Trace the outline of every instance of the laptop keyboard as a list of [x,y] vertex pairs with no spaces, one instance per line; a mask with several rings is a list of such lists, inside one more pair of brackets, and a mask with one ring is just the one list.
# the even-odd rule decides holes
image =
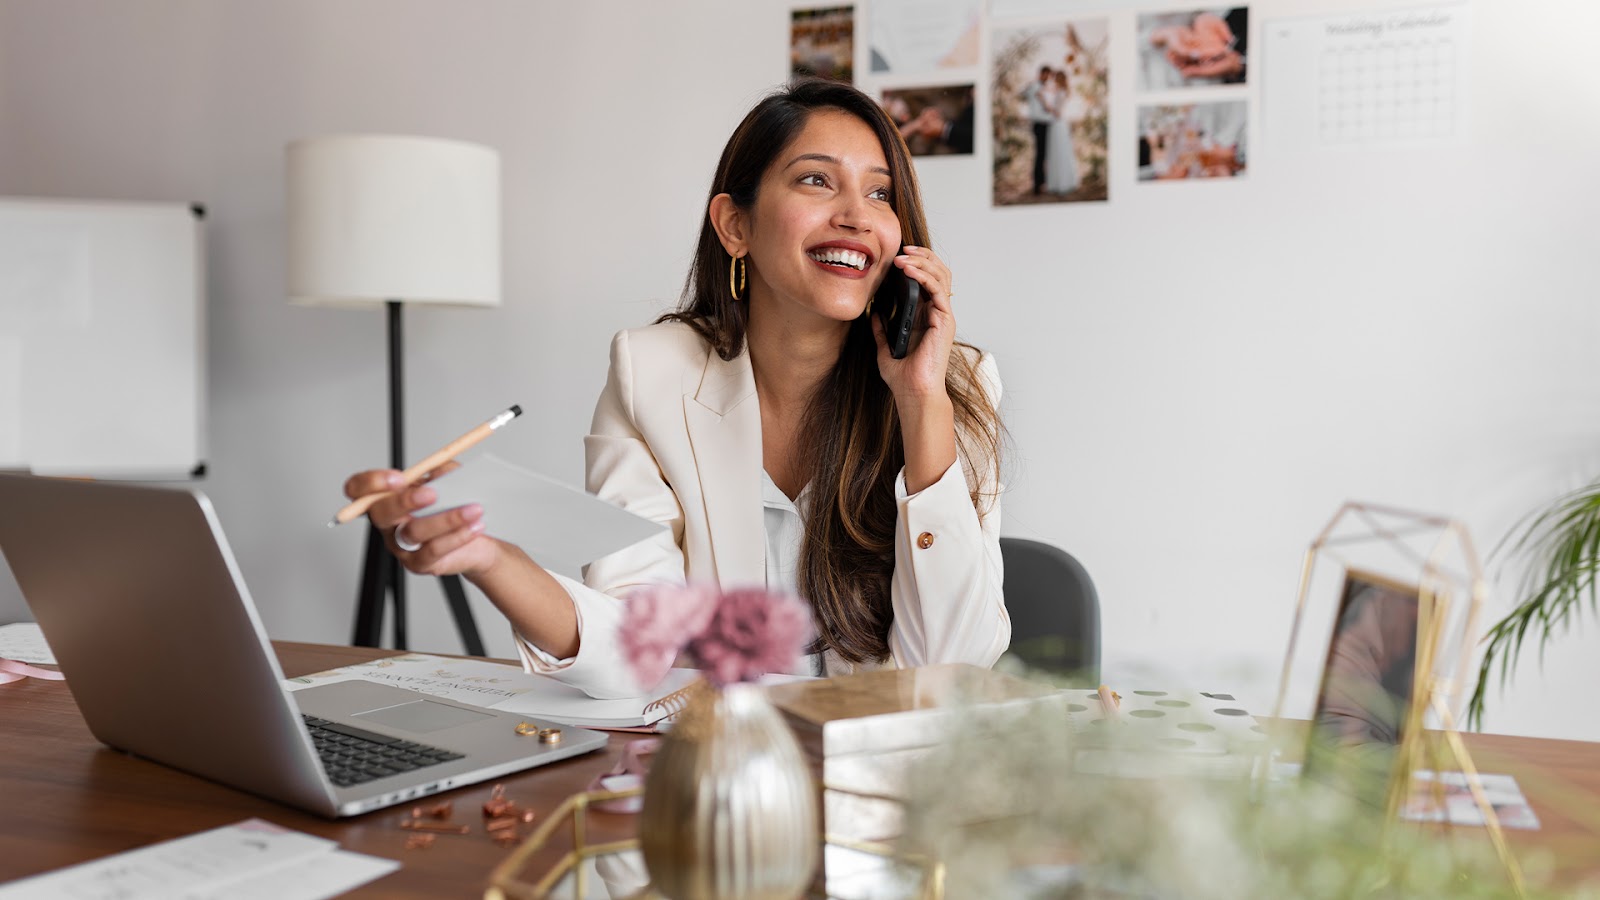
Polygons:
[[395,738],[307,715],[303,715],[324,768],[331,781],[338,787],[348,787],[369,781],[463,758],[463,754]]

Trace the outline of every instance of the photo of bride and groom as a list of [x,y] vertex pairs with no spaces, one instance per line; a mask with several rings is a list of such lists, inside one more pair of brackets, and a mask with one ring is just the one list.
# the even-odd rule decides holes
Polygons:
[[1067,194],[1075,190],[1079,184],[1076,154],[1072,141],[1071,123],[1082,117],[1083,104],[1071,91],[1069,78],[1065,70],[1053,69],[1047,65],[1040,68],[1038,78],[1023,89],[1022,96],[1026,104],[1034,141],[1033,168],[1033,193]]
[[995,35],[993,102],[995,145],[994,170],[994,205],[1099,201],[1106,201],[1106,99],[1107,21],[1100,19],[1000,30]]

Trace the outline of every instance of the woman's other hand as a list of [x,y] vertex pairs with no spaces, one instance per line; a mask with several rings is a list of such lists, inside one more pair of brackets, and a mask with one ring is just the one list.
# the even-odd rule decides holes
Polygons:
[[[367,517],[383,536],[389,549],[407,570],[417,574],[438,576],[454,574],[473,575],[484,573],[498,561],[501,550],[499,543],[485,534],[482,505],[474,503],[426,515],[415,514],[437,501],[437,493],[425,482],[406,487],[398,470],[369,470],[351,476],[344,485],[345,495],[353,500],[369,494],[390,491],[395,492],[376,503],[368,510]],[[451,462],[429,474],[428,479],[442,476],[458,467],[459,463]]]

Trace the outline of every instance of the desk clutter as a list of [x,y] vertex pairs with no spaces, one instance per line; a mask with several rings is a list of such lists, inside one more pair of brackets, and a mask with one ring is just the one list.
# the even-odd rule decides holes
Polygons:
[[[935,742],[902,756],[902,772],[933,788],[908,795],[910,812],[902,814],[909,837],[894,845],[825,841],[821,850],[828,897],[927,897],[920,888],[937,877],[949,885],[943,896],[1061,896],[1063,884],[1076,891],[1108,888],[1106,867],[1067,863],[1046,853],[1019,862],[999,851],[1035,852],[1042,834],[1108,856],[1108,864],[1128,863],[1133,880],[1118,882],[1138,896],[1215,896],[1188,892],[1198,882],[1236,890],[1230,897],[1346,897],[1379,872],[1378,837],[1391,831],[1415,865],[1396,876],[1396,897],[1430,879],[1449,878],[1464,891],[1452,897],[1496,897],[1493,866],[1444,856],[1429,840],[1433,829],[1388,829],[1372,812],[1305,799],[1298,779],[1270,793],[1282,805],[1247,802],[1239,780],[1208,778],[1109,778],[1068,769],[1062,754],[1048,752],[1111,726],[1093,724],[1099,692],[1067,691],[1021,681],[1021,695],[1008,701],[1004,691],[1020,681],[982,670],[973,674],[980,682],[994,682],[1000,705],[1014,704],[1020,715],[1002,734],[984,728],[984,717],[954,693],[927,689],[938,680],[933,672],[913,690],[901,691],[910,673],[887,679],[843,678],[828,689],[821,683],[787,685],[786,691],[859,699],[859,711],[905,717],[892,728],[876,722],[883,739],[894,741],[925,726],[908,724],[924,718]],[[364,890],[363,896],[417,896],[418,885],[438,885],[444,876],[459,884],[479,883],[495,859],[519,863],[528,877],[551,873],[550,855],[538,847],[539,834],[562,841],[575,801],[589,795],[565,793],[610,764],[593,758],[563,763],[582,777],[561,787],[541,773],[509,780],[498,798],[486,787],[469,801],[445,795],[339,825],[343,849],[321,841],[302,858],[306,871],[285,872],[307,880],[324,870],[359,871],[364,863],[330,851],[348,849],[388,857],[391,874]],[[129,805],[158,790],[172,823],[199,831],[215,823],[215,810],[201,798],[214,797],[215,787],[179,774],[150,773],[150,791],[131,790],[92,799],[131,845],[169,836],[138,827],[142,813]],[[1583,802],[1565,784],[1556,788],[1540,768],[1553,742],[1488,739],[1531,749],[1528,759],[1500,770],[1513,773],[1542,820],[1542,829],[1522,835],[1536,847],[1575,839],[1574,826],[1550,791],[1561,791],[1561,801]],[[971,821],[974,796],[1010,784],[1044,813],[1032,831],[1008,832],[991,821],[963,832],[945,828],[952,811]],[[0,888],[0,900],[33,900],[37,897],[74,896],[55,888],[80,867],[35,875],[44,864],[25,865],[14,851],[37,839],[13,827],[0,855],[0,878],[23,878]],[[62,816],[90,801],[88,795],[63,793],[64,778],[0,773],[7,791],[51,829],[63,830]],[[24,733],[49,733],[48,723],[71,719],[72,701],[62,684],[41,684],[31,691],[32,703],[6,707]],[[1124,687],[1118,693],[1119,734],[1138,735],[1137,728],[1167,718],[1129,715],[1143,704],[1205,719],[1199,711],[1155,703],[1187,696],[1172,690],[1159,696]],[[591,806],[586,834],[591,847],[604,847],[632,828],[627,818]],[[587,859],[588,892],[512,894],[506,896],[603,897],[624,867]],[[967,891],[973,871],[966,851],[979,851],[1008,864],[1007,871],[979,870],[979,876],[993,875],[987,890]],[[289,881],[277,880],[268,894],[248,894],[246,881],[228,882],[227,890],[191,891],[191,896],[296,897]],[[109,775],[149,764],[96,749],[84,735],[74,753],[101,757]],[[1305,859],[1323,859],[1339,877],[1324,891],[1294,874]],[[962,842],[938,856],[915,849],[930,828],[962,835]],[[295,648],[282,650],[290,671],[309,671],[323,660],[340,657]],[[49,772],[15,732],[7,744],[24,773]],[[1010,726],[1050,722],[1044,748]],[[1286,879],[1286,893],[1268,895],[1257,878],[1262,872]],[[1488,775],[1483,782],[1498,805],[1509,783]],[[863,688],[868,679],[897,685],[892,696]],[[1065,704],[1059,717],[1029,715],[1051,704]],[[164,888],[155,894],[127,891],[126,896],[187,896]],[[93,823],[77,823],[73,834],[96,834]],[[1236,865],[1243,847],[1256,862],[1242,868]],[[483,805],[497,799],[514,805],[513,811]],[[635,878],[647,878],[635,848]],[[1222,695],[1211,695],[1221,708],[1235,708]],[[42,701],[46,720],[28,711]],[[532,823],[521,817],[535,808],[539,813]],[[1528,896],[1556,896],[1551,891],[1529,891]],[[812,732],[813,740],[826,735],[826,725]],[[935,697],[957,704],[941,710]],[[870,739],[873,727],[856,725]],[[1222,716],[1249,723],[1249,716]],[[343,885],[319,896],[351,889]],[[122,862],[116,855],[97,862]],[[849,729],[833,728],[842,739]],[[1593,873],[1592,861],[1579,870]],[[1569,765],[1565,777],[1578,777]],[[506,674],[499,666],[489,676]]]

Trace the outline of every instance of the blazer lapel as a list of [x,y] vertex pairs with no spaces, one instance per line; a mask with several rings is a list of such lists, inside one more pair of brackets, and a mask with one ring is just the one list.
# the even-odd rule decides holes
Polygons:
[[762,460],[760,412],[748,352],[726,362],[712,349],[708,354],[704,375],[695,394],[684,396],[684,414],[700,482],[718,582],[724,586],[765,584],[764,521],[759,489]]

